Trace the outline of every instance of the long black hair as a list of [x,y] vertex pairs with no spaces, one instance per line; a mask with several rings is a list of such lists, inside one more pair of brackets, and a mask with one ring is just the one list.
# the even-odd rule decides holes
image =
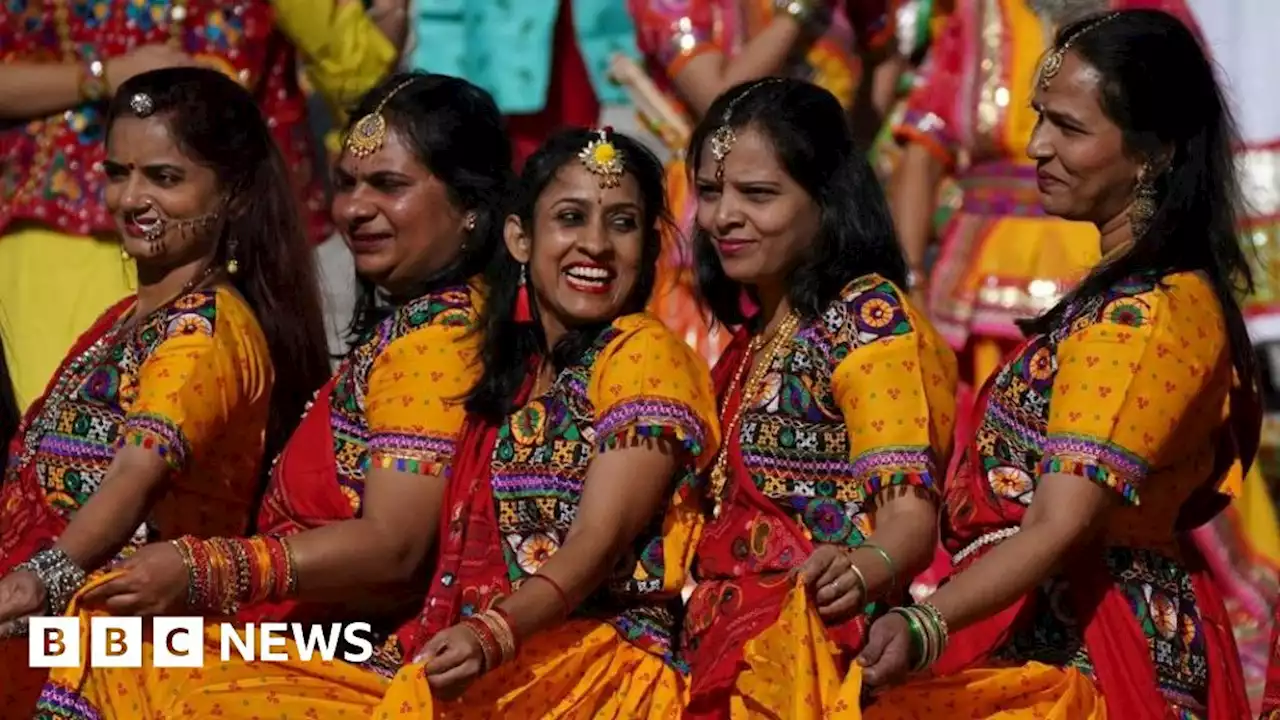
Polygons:
[[240,270],[229,278],[238,292],[246,299],[264,333],[275,372],[266,446],[268,458],[281,449],[299,420],[306,402],[330,375],[321,302],[313,251],[308,239],[290,174],[253,96],[220,71],[195,67],[176,67],[139,74],[122,83],[113,97],[108,111],[108,130],[119,118],[135,117],[131,98],[140,93],[150,97],[154,116],[164,120],[178,145],[197,163],[211,169],[229,200],[216,242],[214,264],[225,265],[234,257]]
[[1176,17],[1158,10],[1127,10],[1083,33],[1078,31],[1097,20],[1097,16],[1064,27],[1057,35],[1056,47],[1075,35],[1071,49],[1101,74],[1100,103],[1105,115],[1121,129],[1125,153],[1153,161],[1172,150],[1168,166],[1156,181],[1158,206],[1145,230],[1124,254],[1094,269],[1069,295],[1040,317],[1022,324],[1027,333],[1045,333],[1061,322],[1073,302],[1101,294],[1119,281],[1137,275],[1163,276],[1175,272],[1198,271],[1208,277],[1221,304],[1236,370],[1246,386],[1257,381],[1257,364],[1237,296],[1253,289],[1250,267],[1239,240],[1237,223],[1242,204],[1233,158],[1237,135],[1235,123],[1208,57],[1191,31]]
[[[465,80],[450,76],[420,72],[402,72],[391,76],[365,95],[352,113],[347,131],[395,90],[381,111],[390,131],[397,132],[414,151],[418,161],[443,183],[451,201],[464,211],[474,213],[475,223],[464,249],[456,260],[421,282],[415,297],[445,286],[457,284],[482,273],[500,239],[504,217],[501,204],[514,181],[511,149],[502,115],[489,93]],[[371,281],[357,277],[357,300],[348,333],[350,345],[357,346],[390,311],[388,304],[379,302],[377,289]]]
[[[901,287],[906,287],[907,265],[896,237],[886,197],[863,152],[855,144],[844,109],[830,92],[810,83],[794,79],[772,78],[736,85],[718,97],[692,135],[689,146],[690,170],[695,173],[704,159],[705,142],[725,121],[725,112],[731,108],[727,123],[732,129],[753,128],[766,135],[787,173],[812,197],[820,209],[820,229],[816,237],[787,280],[790,306],[805,319],[819,316],[851,279],[875,272]],[[718,321],[731,327],[746,322],[741,302],[744,286],[725,275],[708,231],[698,226],[693,233],[694,254],[700,293]]]
[[[503,243],[496,251],[485,275],[488,294],[481,318],[483,374],[466,399],[466,409],[496,423],[512,411],[532,361],[549,353],[554,368],[560,370],[577,359],[597,337],[599,326],[573,328],[552,348],[548,348],[542,326],[537,320],[536,303],[531,302],[535,322],[519,323],[513,317],[519,291],[521,267]],[[637,283],[621,314],[642,312],[654,290],[662,233],[673,226],[667,209],[663,164],[641,143],[622,133],[608,132],[608,138],[622,155],[626,174],[634,178],[641,194],[643,247]],[[534,246],[538,241],[533,235],[538,199],[563,167],[578,160],[578,154],[598,135],[596,131],[576,128],[561,130],[543,143],[527,160],[508,212],[517,218]],[[532,278],[527,278],[529,294],[533,294]]]

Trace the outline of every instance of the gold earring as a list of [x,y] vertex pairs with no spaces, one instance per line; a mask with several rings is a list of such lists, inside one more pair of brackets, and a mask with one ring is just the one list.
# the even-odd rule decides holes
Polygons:
[[1149,163],[1144,163],[1139,170],[1134,192],[1134,199],[1130,207],[1129,216],[1132,232],[1135,239],[1141,238],[1145,233],[1157,209],[1157,192],[1154,181],[1155,174]]

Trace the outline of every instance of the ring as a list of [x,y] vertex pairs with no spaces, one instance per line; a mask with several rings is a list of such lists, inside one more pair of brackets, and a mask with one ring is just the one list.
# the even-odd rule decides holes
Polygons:
[[838,577],[830,583],[829,587],[835,591],[839,591],[840,578]]

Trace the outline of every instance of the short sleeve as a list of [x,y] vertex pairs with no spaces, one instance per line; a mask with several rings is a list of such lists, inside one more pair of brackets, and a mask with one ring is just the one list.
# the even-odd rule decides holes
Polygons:
[[832,375],[832,394],[843,416],[849,437],[852,472],[859,485],[861,502],[872,508],[880,492],[894,486],[914,486],[936,494],[953,444],[957,371],[954,355],[946,344],[911,308],[898,288],[886,280],[847,287],[840,303],[828,313],[827,321],[836,325],[832,355],[841,358]]
[[466,326],[435,324],[414,331],[390,343],[376,358],[369,377],[365,400],[365,412],[370,434],[368,446],[371,466],[424,476],[444,476],[450,467],[465,418],[463,399],[480,375],[475,337]]
[[619,333],[602,349],[593,366],[588,395],[594,407],[597,450],[603,452],[641,437],[666,437],[676,442],[694,458],[699,468],[705,467],[718,449],[719,433],[715,395],[706,363],[656,319],[647,315],[632,315],[616,321],[613,328]]
[[309,81],[324,98],[342,124],[346,111],[393,70],[398,53],[394,45],[368,16],[361,2],[354,0],[272,0],[278,25],[300,52]]
[[640,50],[659,65],[669,78],[675,78],[691,59],[707,52],[724,52],[715,41],[713,9],[709,0],[628,0],[637,30],[637,40]]
[[[1180,425],[1201,413],[1217,421],[1230,383],[1227,343],[1216,299],[1204,283],[1197,279],[1152,291],[1113,298],[1101,310],[1096,322],[1076,322],[1078,327],[1058,344],[1048,426],[1039,472],[1083,476],[1118,493],[1126,504],[1137,505],[1142,484],[1149,472],[1177,448]],[[1050,364],[1049,349],[1043,348],[1044,357],[1032,356],[1032,366]],[[1209,392],[1217,384],[1223,392]]]
[[[193,459],[205,455],[224,434],[228,423],[237,421],[262,396],[269,395],[273,378],[270,357],[264,338],[249,310],[230,300],[223,293],[194,293],[180,298],[165,314],[148,321],[140,329],[145,343],[147,333],[159,333],[161,338],[140,364],[135,381],[137,394],[128,408],[119,442],[155,450],[173,470],[183,471]],[[129,393],[121,388],[122,397]]]
[[947,167],[953,165],[959,146],[959,119],[956,115],[957,99],[962,96],[965,49],[971,31],[966,25],[963,11],[958,11],[947,18],[942,30],[933,42],[906,101],[904,113],[892,129],[893,136],[901,143],[920,143]]

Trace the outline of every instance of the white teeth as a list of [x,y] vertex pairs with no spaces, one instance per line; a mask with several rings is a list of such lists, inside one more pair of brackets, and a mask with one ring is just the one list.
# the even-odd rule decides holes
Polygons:
[[589,281],[607,281],[612,276],[609,270],[602,268],[582,266],[576,266],[566,270],[566,274],[577,279]]

